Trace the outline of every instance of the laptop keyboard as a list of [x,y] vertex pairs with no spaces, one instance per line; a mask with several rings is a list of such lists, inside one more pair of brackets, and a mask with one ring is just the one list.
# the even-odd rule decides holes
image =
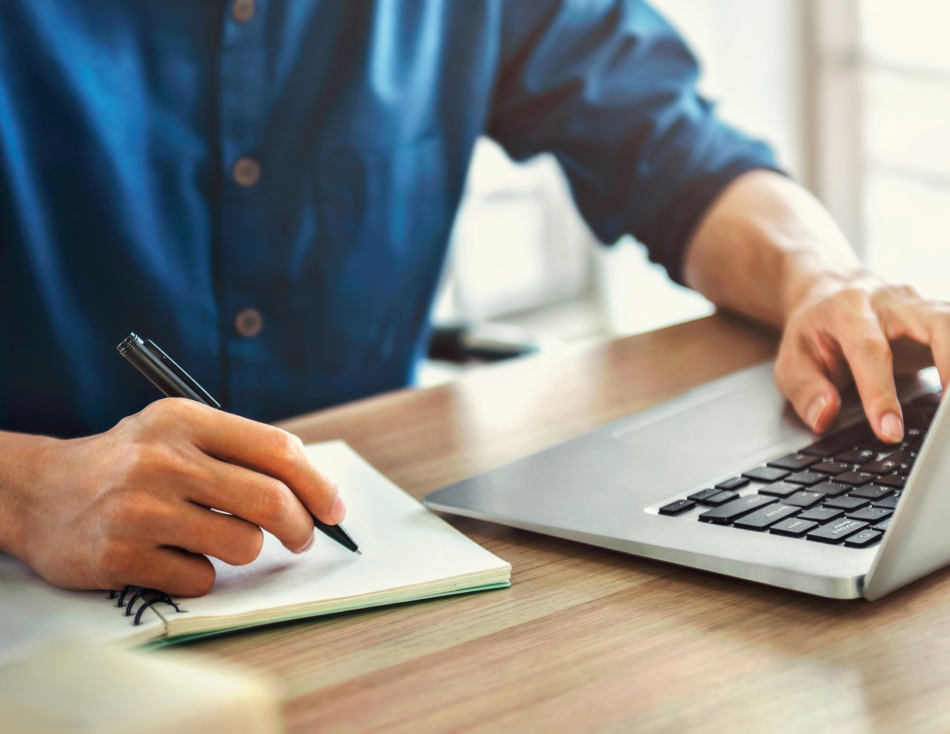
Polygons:
[[659,514],[669,516],[683,515],[698,507],[703,510],[696,519],[701,522],[855,548],[871,547],[881,540],[897,507],[905,482],[938,406],[940,393],[932,393],[917,398],[904,406],[905,440],[898,444],[887,444],[877,439],[866,421],[830,434],[796,453],[784,456],[659,508]]

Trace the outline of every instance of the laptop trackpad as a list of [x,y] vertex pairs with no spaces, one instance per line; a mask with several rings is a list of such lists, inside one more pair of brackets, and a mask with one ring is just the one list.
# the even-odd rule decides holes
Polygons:
[[643,508],[698,486],[751,467],[760,459],[769,460],[787,444],[790,451],[812,442],[811,435],[791,412],[773,384],[771,362],[742,371],[642,413],[613,423],[572,440],[435,493],[426,499],[435,507],[559,527],[569,527],[602,533],[607,525],[632,529],[630,524],[650,521]]

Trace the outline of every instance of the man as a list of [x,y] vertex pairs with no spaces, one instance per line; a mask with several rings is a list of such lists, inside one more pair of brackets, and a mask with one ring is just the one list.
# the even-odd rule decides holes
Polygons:
[[[135,583],[182,595],[203,594],[215,580],[207,554],[238,565],[255,559],[266,528],[294,552],[308,550],[314,528],[303,506],[331,524],[346,516],[336,486],[307,461],[296,438],[261,423],[406,384],[426,337],[427,317],[474,140],[489,134],[518,160],[549,150],[559,157],[583,215],[605,243],[632,232],[671,273],[721,306],[784,328],[775,380],[808,425],[822,432],[840,409],[839,388],[853,375],[876,435],[892,443],[903,436],[889,343],[908,339],[931,350],[945,382],[950,371],[949,308],[890,285],[864,270],[825,211],[806,192],[777,172],[770,150],[720,123],[694,89],[697,64],[675,32],[646,5],[634,0],[227,0],[5,0],[0,12],[0,429],[0,549],[16,555],[53,583],[72,588],[116,588]],[[223,403],[229,414],[181,400],[154,400],[154,388],[115,354],[114,346],[132,329],[154,338]]]

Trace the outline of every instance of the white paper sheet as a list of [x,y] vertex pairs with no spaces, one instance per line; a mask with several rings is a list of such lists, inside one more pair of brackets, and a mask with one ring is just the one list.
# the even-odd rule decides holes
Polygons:
[[[308,455],[339,486],[348,510],[344,526],[363,552],[357,556],[320,533],[311,551],[297,556],[283,547],[273,536],[266,534],[261,556],[249,566],[234,567],[212,558],[218,575],[214,588],[204,597],[186,601],[189,633],[201,619],[219,618],[212,626],[220,626],[220,618],[251,614],[257,619],[271,618],[270,610],[297,605],[351,608],[345,601],[370,595],[401,600],[433,584],[451,586],[453,579],[459,579],[465,587],[482,585],[470,580],[481,576],[492,577],[492,584],[510,572],[510,566],[460,533],[385,478],[342,441],[307,446]],[[186,615],[169,615],[173,635],[180,633],[176,628]]]

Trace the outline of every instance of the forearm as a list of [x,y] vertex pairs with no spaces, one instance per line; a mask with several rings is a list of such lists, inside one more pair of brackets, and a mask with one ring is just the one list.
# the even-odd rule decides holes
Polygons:
[[840,230],[824,207],[799,185],[774,172],[762,170],[748,173],[738,178],[718,198],[704,217],[689,244],[685,260],[684,273],[686,283],[717,305],[777,327],[784,326],[790,312],[825,282],[858,281],[871,277],[861,264]]

